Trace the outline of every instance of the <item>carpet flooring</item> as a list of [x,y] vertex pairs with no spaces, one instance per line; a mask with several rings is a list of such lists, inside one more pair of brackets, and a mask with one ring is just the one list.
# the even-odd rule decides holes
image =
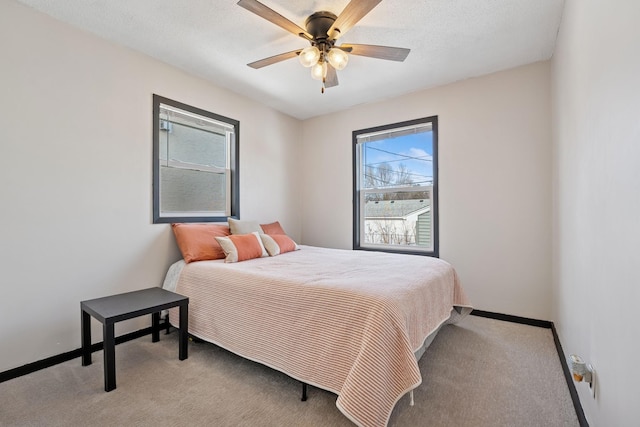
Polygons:
[[[300,402],[301,384],[281,373],[245,359],[209,343],[189,342],[189,359],[178,361],[177,333],[170,333],[154,344],[148,335],[116,346],[117,389],[104,393],[102,352],[93,353],[93,365],[82,367],[80,357],[0,384],[0,426],[271,426],[348,427],[354,425],[335,407],[336,395],[310,386],[307,402]],[[445,325],[420,361],[423,382],[414,392],[415,406],[410,406],[408,396],[402,398],[396,406],[389,422],[392,427],[431,426],[435,427],[534,426],[546,427],[579,425],[554,344],[551,330],[468,315],[459,325]]]

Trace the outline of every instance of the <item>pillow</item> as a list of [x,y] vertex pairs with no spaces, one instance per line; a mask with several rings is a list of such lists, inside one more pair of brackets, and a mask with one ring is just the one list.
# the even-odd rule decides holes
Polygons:
[[239,220],[229,217],[228,220],[229,227],[232,235],[240,235],[247,234],[255,232],[262,232],[261,228],[257,221]]
[[280,235],[286,235],[285,231],[284,230],[278,221],[268,224],[261,224],[260,226],[264,234],[273,235],[275,234]]
[[266,234],[261,234],[260,237],[262,240],[263,244],[267,251],[270,256],[275,256],[284,253],[294,251],[299,249],[298,245],[289,237],[283,234],[276,234],[272,235]]
[[225,253],[215,238],[230,235],[230,230],[228,226],[219,224],[179,223],[173,223],[172,227],[178,246],[186,263],[203,260],[224,259]]
[[238,235],[231,235],[227,237],[216,237],[216,239],[226,254],[225,262],[230,263],[238,262],[256,258],[265,257],[269,255],[264,246],[258,232],[253,232],[253,233]]

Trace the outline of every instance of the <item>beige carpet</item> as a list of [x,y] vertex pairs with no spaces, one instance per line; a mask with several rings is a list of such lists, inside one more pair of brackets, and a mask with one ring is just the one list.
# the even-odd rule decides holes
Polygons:
[[[82,368],[80,358],[0,384],[0,426],[354,426],[335,406],[336,395],[310,386],[308,402],[300,402],[301,384],[278,372],[241,358],[208,343],[190,343],[188,360],[178,361],[177,333],[161,336],[160,343],[151,343],[149,336],[116,346],[117,389],[109,393],[103,392],[102,352],[93,353],[93,365]],[[409,397],[402,398],[393,412],[389,426],[519,426],[579,426],[562,371],[550,330],[478,317],[470,316],[458,325],[444,327],[420,362],[424,382],[415,392],[415,406],[409,406]]]

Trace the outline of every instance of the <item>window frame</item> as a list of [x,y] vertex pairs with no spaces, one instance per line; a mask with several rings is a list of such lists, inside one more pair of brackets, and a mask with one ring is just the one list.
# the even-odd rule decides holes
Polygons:
[[[358,130],[352,131],[352,178],[353,200],[353,250],[359,250],[375,251],[439,257],[439,239],[438,166],[438,116],[432,116]],[[412,246],[403,247],[399,245],[362,246],[360,242],[361,237],[361,192],[359,186],[359,171],[361,166],[358,151],[358,135],[389,131],[394,129],[419,125],[426,123],[431,123],[433,136],[432,143],[432,160],[433,170],[432,201],[433,251],[408,249]]]
[[[239,156],[240,122],[236,120],[189,105],[153,93],[153,106],[152,110],[153,122],[153,149],[152,158],[153,166],[152,189],[153,197],[153,223],[219,222],[225,222],[230,217],[239,218]],[[230,194],[226,196],[229,201],[230,215],[188,215],[172,216],[162,215],[160,208],[161,204],[160,181],[160,135],[161,127],[160,108],[162,104],[227,124],[234,128],[235,140],[229,146]]]

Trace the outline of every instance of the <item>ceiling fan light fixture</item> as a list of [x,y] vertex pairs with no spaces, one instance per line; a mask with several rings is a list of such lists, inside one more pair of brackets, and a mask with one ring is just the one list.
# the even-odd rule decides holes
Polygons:
[[319,62],[312,66],[311,71],[312,78],[316,80],[323,81],[325,78],[327,74],[327,63],[325,62]]
[[299,61],[304,67],[311,68],[312,78],[322,81],[322,94],[325,88],[338,86],[337,71],[345,68],[349,60],[349,55],[354,55],[401,62],[405,60],[411,49],[384,46],[357,44],[346,44],[336,45],[336,41],[346,33],[383,0],[349,0],[342,12],[338,15],[325,10],[321,10],[313,13],[306,18],[304,28],[284,17],[274,10],[257,0],[240,0],[236,3],[247,10],[295,35],[304,39],[312,45],[305,48],[283,53],[246,64],[252,68],[257,69],[270,65],[298,56]]
[[320,57],[320,53],[319,49],[315,46],[308,46],[301,51],[299,55],[299,60],[301,64],[305,67],[311,67],[317,64]]
[[327,59],[330,64],[337,70],[343,70],[346,66],[348,62],[348,57],[347,53],[340,49],[334,47],[329,50],[327,54]]

